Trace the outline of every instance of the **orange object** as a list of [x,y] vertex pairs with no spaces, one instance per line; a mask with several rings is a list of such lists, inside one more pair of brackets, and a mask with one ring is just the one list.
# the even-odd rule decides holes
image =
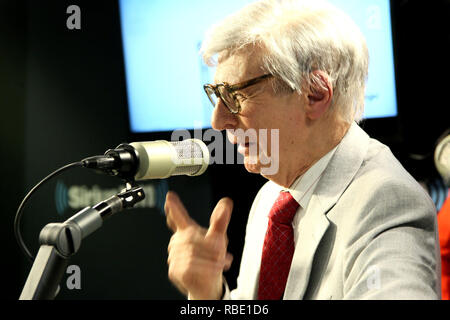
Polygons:
[[441,265],[442,269],[441,276],[442,296],[442,300],[450,300],[450,197],[448,197],[438,214],[438,225],[440,242],[441,254]]

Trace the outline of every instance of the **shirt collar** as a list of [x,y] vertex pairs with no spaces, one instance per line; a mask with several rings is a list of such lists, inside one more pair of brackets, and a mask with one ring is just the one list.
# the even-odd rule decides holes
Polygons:
[[310,200],[314,190],[321,176],[335,152],[337,148],[337,146],[318,161],[301,176],[294,182],[290,188],[286,188],[279,186],[280,191],[285,191],[290,192],[294,199],[299,203],[302,208],[306,208]]

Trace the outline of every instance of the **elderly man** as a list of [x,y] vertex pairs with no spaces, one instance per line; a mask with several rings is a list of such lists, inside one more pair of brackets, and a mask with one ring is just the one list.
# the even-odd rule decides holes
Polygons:
[[[433,203],[414,179],[406,172],[387,147],[370,137],[356,124],[363,112],[365,84],[368,67],[368,52],[363,36],[348,16],[330,5],[317,1],[266,1],[251,4],[214,27],[204,43],[203,52],[206,62],[218,55],[215,85],[206,85],[205,89],[215,107],[211,123],[216,130],[227,130],[229,140],[238,145],[248,172],[261,174],[269,180],[257,194],[249,215],[237,288],[230,292],[222,273],[233,261],[227,250],[226,232],[232,209],[232,199],[222,199],[214,209],[208,229],[201,228],[192,220],[176,194],[168,193],[166,203],[167,224],[175,232],[168,246],[169,279],[191,299],[437,299],[440,293],[439,249],[436,234],[436,215]],[[277,139],[268,138],[264,145],[259,139],[245,139],[236,134],[237,129],[278,131]],[[267,164],[261,160],[261,156],[270,158],[275,143],[280,166],[276,172],[266,173]],[[259,148],[256,154],[250,151],[255,144]]]

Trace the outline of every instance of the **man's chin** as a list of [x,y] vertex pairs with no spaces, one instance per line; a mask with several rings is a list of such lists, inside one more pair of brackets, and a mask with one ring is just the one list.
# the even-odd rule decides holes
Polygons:
[[263,166],[258,160],[255,164],[255,161],[252,162],[248,157],[244,157],[244,165],[246,169],[249,173],[258,174],[259,174],[265,178],[270,180],[274,180],[277,176],[278,175],[278,171],[274,172],[273,167]]
[[257,162],[253,161],[253,162],[248,159],[248,157],[245,157],[244,160],[244,165],[247,171],[251,173],[258,174],[260,174],[261,170],[261,166],[259,162]]

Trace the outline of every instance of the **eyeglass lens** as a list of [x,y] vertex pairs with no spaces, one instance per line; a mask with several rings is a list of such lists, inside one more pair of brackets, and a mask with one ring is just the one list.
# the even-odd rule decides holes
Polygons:
[[220,96],[220,97],[217,96],[215,90],[209,87],[206,87],[205,89],[210,100],[214,107],[216,106],[219,98],[221,98],[224,103],[231,112],[236,112],[237,110],[236,102],[234,98],[233,97],[224,86],[220,86],[216,89],[218,89]]

